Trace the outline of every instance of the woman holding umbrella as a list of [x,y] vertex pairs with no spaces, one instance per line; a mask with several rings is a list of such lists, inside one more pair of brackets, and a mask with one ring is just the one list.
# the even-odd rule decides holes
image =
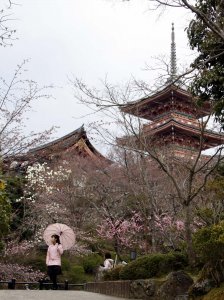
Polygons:
[[57,234],[53,234],[51,237],[51,245],[49,245],[47,252],[46,260],[47,268],[48,268],[47,272],[50,278],[53,283],[53,290],[57,290],[58,289],[57,280],[57,275],[58,275],[62,274],[61,269],[61,256],[63,253],[63,248],[60,242],[60,239],[58,235]]
[[57,289],[58,288],[57,283],[57,275],[61,275],[61,254],[62,256],[64,250],[67,250],[74,246],[75,240],[75,235],[72,229],[66,225],[64,224],[59,223],[49,224],[48,226],[45,230],[43,236],[44,239],[49,247],[47,252],[46,263],[48,267],[48,274],[53,283],[53,289]]

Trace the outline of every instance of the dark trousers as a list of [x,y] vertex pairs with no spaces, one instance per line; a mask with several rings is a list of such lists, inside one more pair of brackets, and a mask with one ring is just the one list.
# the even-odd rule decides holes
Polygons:
[[57,290],[58,289],[57,280],[57,275],[60,275],[62,273],[61,270],[61,266],[55,265],[51,266],[48,266],[48,272],[47,272],[49,276],[51,281],[52,281],[53,285],[53,289]]

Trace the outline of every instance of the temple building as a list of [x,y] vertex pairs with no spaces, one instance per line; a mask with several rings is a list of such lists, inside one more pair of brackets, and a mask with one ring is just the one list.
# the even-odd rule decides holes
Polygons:
[[[205,150],[224,144],[224,135],[214,131],[206,129],[205,123],[202,122],[203,118],[211,114],[211,103],[208,101],[201,106],[197,105],[197,101],[178,79],[176,63],[176,50],[174,28],[172,23],[171,46],[171,59],[170,76],[163,88],[157,92],[149,96],[143,98],[137,101],[128,103],[121,108],[122,112],[151,121],[142,127],[140,135],[144,142],[143,144],[136,140],[136,145],[144,151],[144,143],[148,147],[154,147],[161,150],[163,149],[170,152],[174,155],[180,157],[191,157],[200,150]],[[134,137],[129,140],[133,143]],[[123,144],[126,144],[124,137]]]
[[96,150],[89,140],[83,125],[81,127],[62,137],[53,141],[43,145],[30,150],[26,153],[21,155],[12,156],[5,158],[3,163],[4,169],[9,170],[24,170],[29,165],[36,163],[42,163],[46,162],[51,164],[52,163],[58,163],[64,160],[69,159],[70,161],[75,160],[79,157],[84,158],[89,158],[93,161],[97,161],[108,162],[106,158]]

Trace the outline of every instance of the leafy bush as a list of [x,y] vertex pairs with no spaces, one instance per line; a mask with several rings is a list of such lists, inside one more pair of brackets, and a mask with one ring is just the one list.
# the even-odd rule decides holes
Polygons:
[[174,253],[162,254],[157,254],[149,255],[141,257],[125,266],[120,272],[120,279],[130,280],[141,279],[152,278],[150,277],[158,276],[169,273],[171,271],[175,270],[180,269],[187,265],[187,261],[185,256],[180,253]]
[[5,184],[0,178],[0,229],[1,227],[0,234],[0,239],[1,239],[9,232],[11,219],[11,205],[9,200],[5,192]]
[[84,268],[81,266],[72,266],[70,272],[69,271],[70,275],[69,273],[70,277],[70,280],[75,283],[81,283],[85,281],[85,275]]
[[96,254],[92,254],[84,257],[83,258],[82,264],[85,272],[91,274],[93,274],[98,266],[103,263],[103,259],[100,255]]
[[36,270],[40,270],[41,272],[45,272],[45,273],[47,272],[46,259],[46,258],[42,256],[37,254],[34,258],[34,256],[30,257],[29,256],[24,259],[23,262],[25,266],[30,265]]
[[122,265],[118,265],[116,266],[112,269],[104,272],[103,280],[109,280],[107,281],[114,280],[119,280],[120,278],[120,274],[121,270],[125,267]]
[[62,267],[64,271],[70,271],[71,269],[71,267],[73,263],[73,261],[64,255],[62,257]]
[[193,239],[193,244],[195,251],[199,256],[200,259],[203,263],[208,261],[212,261],[224,258],[224,221],[223,221],[218,224],[212,225],[211,226],[200,229],[194,234]]

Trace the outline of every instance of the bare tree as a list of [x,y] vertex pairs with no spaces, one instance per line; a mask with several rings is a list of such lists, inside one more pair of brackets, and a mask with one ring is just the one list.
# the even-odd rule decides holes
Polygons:
[[37,83],[31,80],[23,79],[23,74],[25,71],[24,67],[26,62],[25,61],[20,65],[18,65],[10,81],[7,81],[0,77],[0,83],[1,87],[0,92],[0,148],[1,158],[14,154],[18,154],[25,151],[31,147],[44,142],[49,138],[49,134],[52,132],[53,128],[52,128],[41,133],[35,133],[32,131],[28,134],[23,134],[25,125],[26,114],[31,108],[32,102],[42,99],[47,99],[51,96],[46,91],[51,87],[39,87]]
[[[205,145],[205,140],[206,126],[211,116],[209,115],[207,119],[199,120],[198,125],[200,132],[197,151],[192,156],[180,157],[176,156],[172,147],[157,141],[156,136],[148,134],[144,130],[144,123],[141,119],[133,117],[123,112],[119,112],[119,108],[124,107],[129,101],[132,87],[127,87],[123,93],[119,94],[117,89],[106,84],[104,91],[101,95],[88,87],[79,80],[75,80],[74,84],[81,94],[80,102],[88,104],[92,103],[95,107],[96,111],[104,109],[109,115],[108,110],[113,111],[109,114],[115,118],[115,123],[120,126],[123,133],[123,137],[119,139],[119,145],[144,156],[149,160],[156,164],[158,169],[162,171],[169,183],[169,189],[176,201],[181,205],[184,216],[185,228],[185,238],[187,243],[189,259],[194,259],[194,254],[192,246],[192,233],[193,205],[197,200],[204,188],[208,179],[217,166],[223,159],[222,153],[223,147],[219,147],[212,155],[206,156],[203,153]],[[146,188],[148,183],[144,183]],[[151,189],[150,184],[148,189]]]
[[15,36],[16,30],[11,28],[12,27],[8,24],[12,21],[12,16],[13,14],[11,12],[13,6],[17,4],[13,3],[11,0],[7,0],[5,4],[5,8],[2,8],[0,11],[0,46],[6,47],[7,46],[12,46],[12,41],[15,40]]

